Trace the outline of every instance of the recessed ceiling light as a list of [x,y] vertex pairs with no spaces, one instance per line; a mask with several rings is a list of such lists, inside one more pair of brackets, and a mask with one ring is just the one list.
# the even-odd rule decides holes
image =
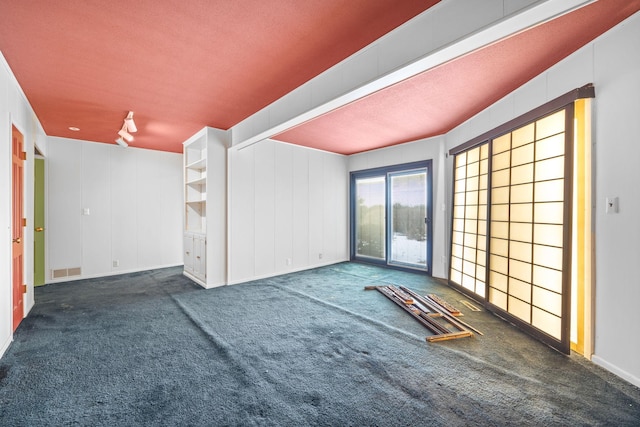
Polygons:
[[75,132],[80,131],[80,128],[72,126],[71,125],[68,129]]

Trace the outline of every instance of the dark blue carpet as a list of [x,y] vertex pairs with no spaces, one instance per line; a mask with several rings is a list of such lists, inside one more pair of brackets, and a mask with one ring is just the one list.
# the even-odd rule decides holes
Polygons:
[[[486,312],[472,312],[459,303],[463,296],[425,276],[357,264],[347,263],[239,285],[203,290],[182,276],[179,269],[166,269],[113,277],[51,285],[36,289],[36,306],[19,327],[13,344],[0,362],[0,426],[82,425],[219,426],[272,425],[276,426],[531,425],[640,425],[640,390],[579,357],[561,355]],[[365,285],[399,283],[422,293],[437,293],[462,310],[465,320],[486,334],[482,336],[429,344],[423,339],[430,333],[377,291],[363,291]]]

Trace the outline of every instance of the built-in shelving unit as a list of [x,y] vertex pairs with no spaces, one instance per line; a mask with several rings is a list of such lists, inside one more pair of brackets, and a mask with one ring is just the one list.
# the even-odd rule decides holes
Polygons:
[[201,285],[207,288],[226,284],[226,259],[218,255],[226,248],[226,155],[228,132],[211,128],[205,128],[183,143],[184,157],[184,274]]

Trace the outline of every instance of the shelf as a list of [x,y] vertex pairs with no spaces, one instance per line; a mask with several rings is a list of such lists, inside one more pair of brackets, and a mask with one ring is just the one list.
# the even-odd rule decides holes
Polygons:
[[185,204],[199,204],[206,203],[206,200],[190,200],[185,202],[187,203]]
[[200,171],[206,169],[206,158],[202,158],[198,160],[187,165],[186,166],[187,169],[196,170]]
[[189,185],[198,185],[206,183],[206,177],[200,177],[187,182],[186,184]]

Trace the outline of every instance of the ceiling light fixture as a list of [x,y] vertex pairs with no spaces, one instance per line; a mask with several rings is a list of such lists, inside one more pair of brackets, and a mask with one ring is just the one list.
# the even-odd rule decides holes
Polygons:
[[137,128],[133,119],[133,114],[135,114],[131,111],[130,111],[125,119],[125,123],[129,132],[133,133],[137,132]]
[[73,126],[68,127],[69,130],[76,132],[80,131],[80,128]]
[[123,147],[128,147],[128,142],[132,142],[135,138],[130,134],[137,132],[137,128],[133,119],[133,111],[129,111],[127,115],[124,120],[123,127],[117,132],[120,137],[114,141]]
[[125,123],[120,131],[118,131],[118,135],[122,138],[129,142],[133,141],[134,137],[127,131],[127,128],[126,123]]

